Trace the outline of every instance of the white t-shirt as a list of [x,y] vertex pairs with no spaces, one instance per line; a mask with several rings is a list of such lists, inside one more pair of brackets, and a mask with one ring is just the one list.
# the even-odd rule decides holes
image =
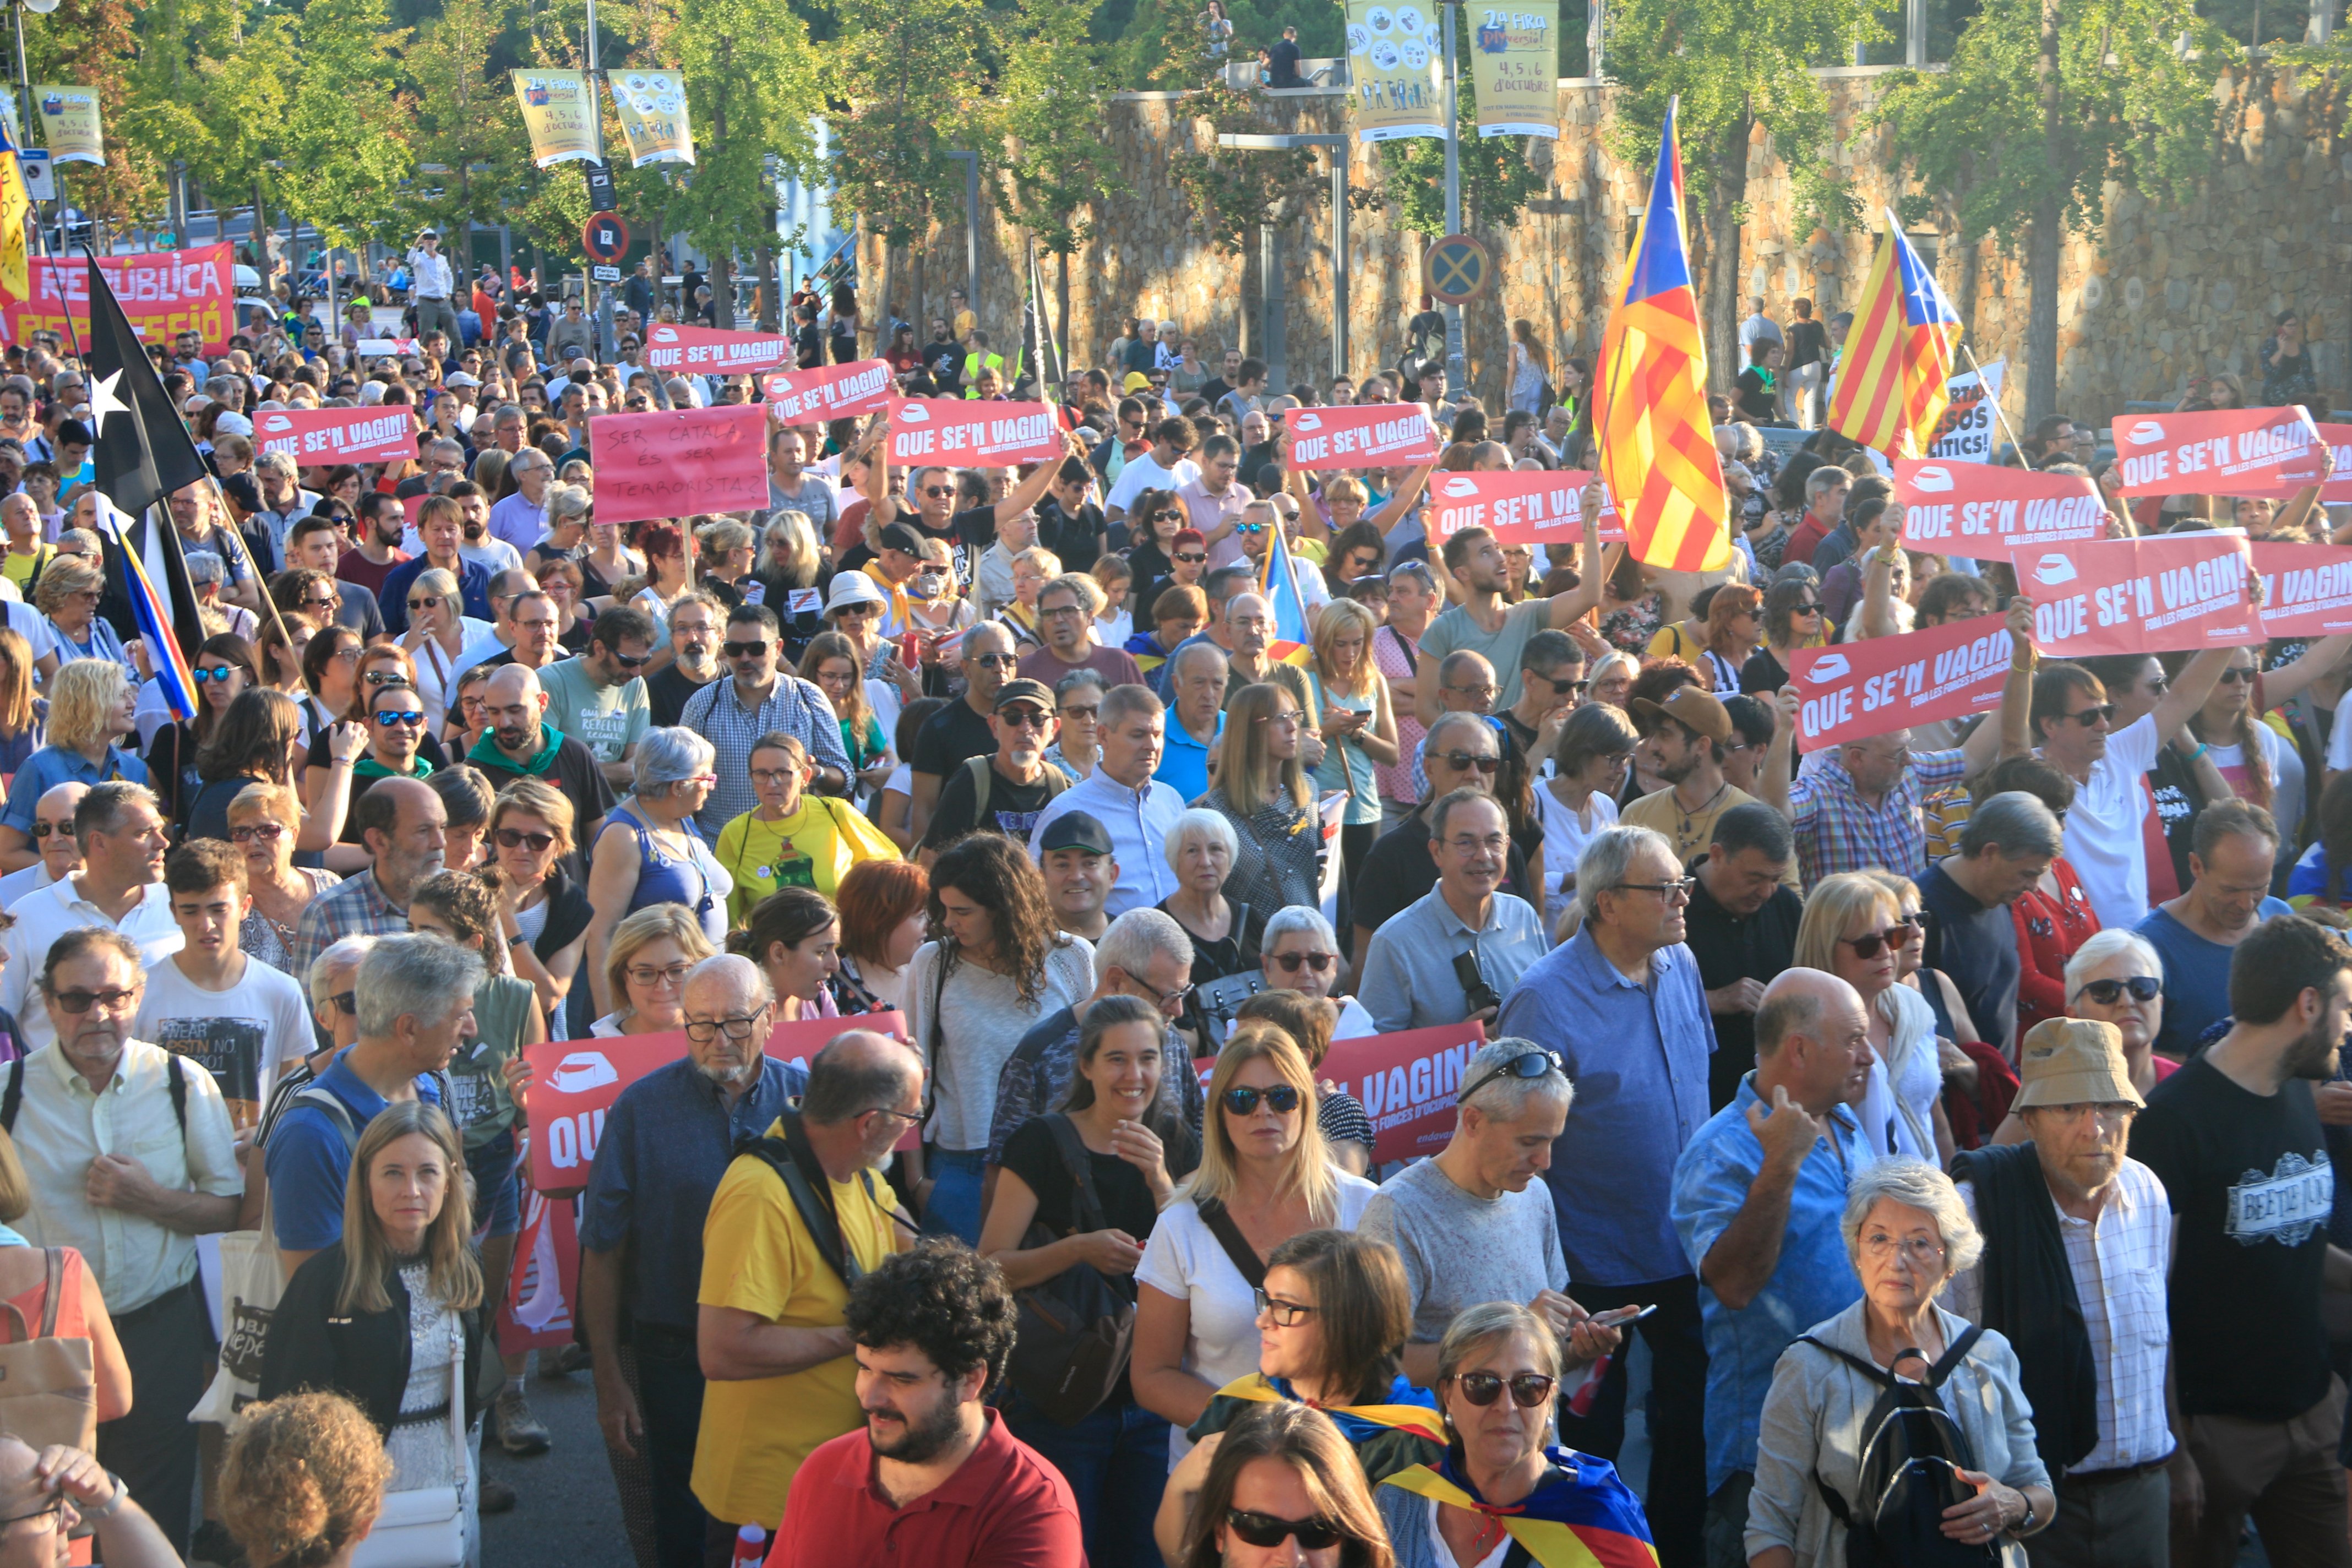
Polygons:
[[150,968],[133,1036],[194,1059],[213,1074],[240,1126],[253,1121],[268,1098],[280,1064],[300,1058],[315,1047],[312,1023],[302,987],[282,971],[248,957],[240,981],[224,991],[203,990],[184,975],[176,961],[168,959]]
[[1132,506],[1137,497],[1146,489],[1177,489],[1197,481],[1200,468],[1191,458],[1179,458],[1172,470],[1161,468],[1148,451],[1128,460],[1110,491],[1106,510],[1122,510]]
[[2142,777],[2155,763],[2161,743],[2153,712],[2110,735],[2105,754],[2093,765],[2087,784],[2078,789],[2064,823],[2064,853],[2074,868],[2103,928],[2131,928],[2148,913],[2148,880],[2142,824],[2149,805]]
[[1574,872],[1583,847],[1591,837],[1616,824],[1620,813],[1616,799],[1596,788],[1589,795],[1586,809],[1592,820],[1589,828],[1575,811],[1559,800],[1546,783],[1534,790],[1544,834],[1545,922],[1548,932],[1556,931],[1570,900],[1561,889],[1562,878]]
[[[1257,1370],[1260,1345],[1254,1293],[1189,1200],[1171,1202],[1159,1215],[1135,1275],[1137,1281],[1189,1304],[1190,1313],[1183,1368],[1218,1390]],[[1339,1208],[1332,1228],[1353,1230],[1378,1189],[1370,1181],[1336,1170]],[[1171,1428],[1171,1466],[1181,1460],[1192,1446],[1181,1427]]]

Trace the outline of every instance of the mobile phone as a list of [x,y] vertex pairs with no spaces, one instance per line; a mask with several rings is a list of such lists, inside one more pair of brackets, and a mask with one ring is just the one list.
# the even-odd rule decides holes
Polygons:
[[1646,1318],[1658,1310],[1657,1303],[1645,1305],[1629,1306],[1602,1312],[1592,1316],[1591,1322],[1599,1327],[1614,1328],[1625,1326]]

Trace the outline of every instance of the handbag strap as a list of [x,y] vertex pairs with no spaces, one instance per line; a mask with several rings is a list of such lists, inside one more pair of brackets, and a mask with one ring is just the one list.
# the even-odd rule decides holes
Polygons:
[[1087,1149],[1072,1120],[1063,1112],[1051,1112],[1045,1118],[1065,1167],[1073,1183],[1076,1197],[1074,1216],[1077,1233],[1084,1234],[1108,1228],[1108,1220],[1093,1179],[1090,1152]]
[[45,1291],[39,1338],[56,1337],[63,1274],[63,1252],[58,1247],[45,1248]]
[[1223,1204],[1215,1199],[1196,1200],[1196,1210],[1234,1266],[1254,1290],[1263,1287],[1265,1276],[1265,1267]]

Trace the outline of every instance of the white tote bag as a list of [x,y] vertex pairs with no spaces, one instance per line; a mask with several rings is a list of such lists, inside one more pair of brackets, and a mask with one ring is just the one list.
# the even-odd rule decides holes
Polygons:
[[264,1349],[270,1320],[286,1282],[269,1230],[230,1232],[219,1237],[221,1295],[219,1319],[222,1328],[215,1376],[188,1418],[191,1422],[220,1424],[234,1432],[238,1410],[257,1397]]
[[369,1536],[353,1549],[350,1568],[467,1568],[478,1560],[475,1470],[477,1462],[467,1433],[464,1339],[459,1326],[450,1380],[450,1406],[446,1420],[457,1481],[454,1485],[385,1492],[377,1520]]

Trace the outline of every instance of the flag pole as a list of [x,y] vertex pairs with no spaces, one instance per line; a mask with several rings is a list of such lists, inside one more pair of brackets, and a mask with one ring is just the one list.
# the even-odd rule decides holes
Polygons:
[[1982,394],[1991,406],[1995,419],[2021,459],[2025,458],[2021,442],[2014,429],[2008,422],[1999,402],[1986,380],[1984,370],[1964,340],[1955,344],[1956,353],[1966,355],[1970,371],[1978,375]]
[[[264,576],[236,524],[233,510],[216,475],[207,467],[205,478],[225,521],[216,522],[216,531],[226,535],[244,560],[257,585],[257,595],[281,643],[291,646],[283,620]],[[177,526],[166,516],[160,520],[163,526]],[[195,650],[185,650],[192,665],[195,656]]]

